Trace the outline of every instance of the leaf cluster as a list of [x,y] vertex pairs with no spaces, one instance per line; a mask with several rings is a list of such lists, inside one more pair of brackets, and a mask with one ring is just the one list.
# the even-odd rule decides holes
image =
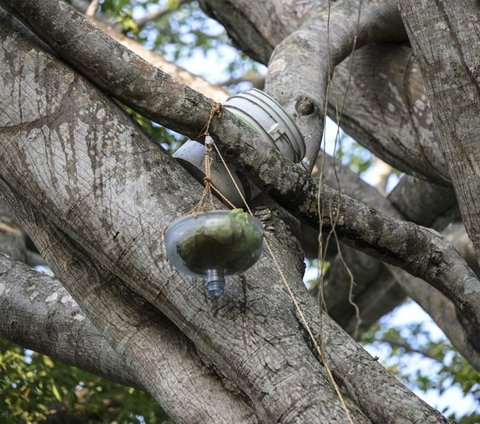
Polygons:
[[157,402],[144,392],[103,379],[35,352],[25,350],[0,338],[0,423],[5,424],[52,422],[57,423],[96,423],[100,422],[111,423],[172,423]]
[[[426,322],[417,322],[400,326],[393,326],[388,323],[388,319],[383,319],[371,328],[364,336],[362,342],[368,346],[372,346],[379,350],[386,352],[384,364],[389,370],[395,374],[413,390],[424,392],[436,392],[438,397],[453,387],[460,389],[464,396],[470,397],[475,403],[480,405],[480,373],[473,368],[468,362],[449,342],[445,336],[434,337]],[[478,422],[480,409],[470,412],[461,417],[451,416],[462,423],[471,423]]]

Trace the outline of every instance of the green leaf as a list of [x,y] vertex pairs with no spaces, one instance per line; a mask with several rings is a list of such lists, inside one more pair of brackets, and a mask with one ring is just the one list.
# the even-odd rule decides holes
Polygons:
[[56,385],[53,382],[52,387],[52,392],[56,400],[58,400],[60,402],[62,401],[62,397]]

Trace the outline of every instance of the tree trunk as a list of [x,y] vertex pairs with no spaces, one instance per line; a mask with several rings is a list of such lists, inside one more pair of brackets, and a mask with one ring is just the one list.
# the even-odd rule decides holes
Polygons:
[[470,0],[459,1],[455,8],[443,0],[425,1],[421,3],[405,0],[400,1],[403,18],[426,85],[429,98],[433,107],[436,132],[441,150],[445,157],[467,231],[480,261],[480,170],[478,166],[480,155],[478,137],[480,126],[478,118],[480,111],[480,89],[477,69],[479,65],[477,47],[480,40],[480,13],[477,2]]
[[[0,0],[11,12],[0,11],[0,89],[7,95],[0,98],[0,190],[7,204],[94,327],[84,329],[109,344],[110,369],[99,365],[97,371],[130,381],[148,390],[177,422],[366,422],[446,422],[445,418],[414,396],[326,315],[321,313],[302,285],[303,255],[294,237],[273,208],[260,207],[255,211],[264,223],[274,258],[266,255],[243,277],[230,277],[224,297],[216,300],[207,297],[200,281],[182,275],[168,264],[162,239],[166,225],[193,208],[203,188],[141,130],[105,92],[151,118],[191,137],[200,134],[214,103],[120,46],[61,0]],[[467,348],[479,348],[480,285],[474,273],[448,243],[428,229],[387,216],[401,217],[388,201],[383,214],[328,187],[322,187],[321,208],[317,207],[318,184],[299,167],[257,142],[257,135],[226,110],[212,121],[211,133],[221,150],[291,212],[315,225],[333,227],[332,210],[338,214],[337,234],[376,257],[401,266],[439,288],[462,319]],[[297,29],[317,4],[311,2],[208,1],[209,10],[222,20],[243,48],[266,62],[273,49]],[[391,2],[369,2],[360,44],[368,40],[391,39],[401,26]],[[433,152],[414,162],[393,147],[389,157],[417,175],[447,184],[446,166]],[[371,119],[351,126],[380,142],[386,128],[374,125],[393,91],[375,105]],[[320,118],[317,114],[299,123],[312,137],[310,150],[316,157]],[[340,61],[356,42],[352,23],[335,57]],[[413,128],[416,132],[404,143],[414,143],[422,125],[431,125],[420,120],[401,121],[394,130]],[[392,20],[390,30],[375,36],[375,23],[379,10]],[[50,47],[46,46],[12,16],[20,16]],[[397,96],[397,105],[406,116],[422,114],[410,109]],[[340,3],[333,17],[353,16]],[[79,360],[79,365],[92,366],[93,351]],[[311,42],[322,52],[325,46],[312,34]],[[292,292],[302,309],[304,316],[292,305]],[[349,109],[352,124],[362,113]],[[51,48],[71,65],[71,69],[52,54]],[[18,266],[2,258],[3,269]],[[387,79],[399,70],[386,66]],[[323,91],[314,104],[319,111]],[[278,276],[278,261],[286,283]],[[0,329],[6,335],[13,330],[7,326]],[[266,18],[277,25],[263,25]]]
[[[129,363],[140,384],[151,392],[179,422],[193,422],[199,410],[184,393],[174,400],[161,388],[159,363],[153,354],[143,357],[134,349],[137,343],[151,343],[158,338],[160,313],[172,322],[172,331],[183,333],[195,347],[203,362],[219,376],[211,378],[212,384],[227,384],[234,388],[235,394],[222,397],[238,405],[247,404],[234,423],[249,419],[248,408],[252,408],[260,422],[345,422],[346,409],[354,422],[390,422],[398,418],[406,422],[445,422],[443,418],[403,387],[325,315],[319,323],[315,306],[302,287],[302,256],[285,226],[264,210],[263,219],[270,232],[267,236],[274,253],[281,261],[282,269],[316,334],[322,330],[327,363],[341,387],[340,393],[332,389],[325,364],[321,363],[285,288],[275,274],[273,261],[266,256],[247,274],[246,279],[230,278],[224,297],[216,301],[206,297],[200,283],[179,274],[166,262],[162,234],[167,224],[193,206],[202,188],[157,146],[153,144],[119,107],[75,72],[45,52],[23,34],[15,20],[3,14],[0,35],[2,62],[1,83],[8,97],[2,104],[0,139],[0,182],[7,202],[69,290],[102,333],[116,354]],[[233,411],[221,403],[213,407],[220,422],[232,420]],[[136,298],[146,304],[137,313],[144,312],[145,323],[134,316],[131,302]],[[144,327],[141,340],[132,336],[131,325]],[[113,296],[118,289],[129,299]],[[178,369],[164,371],[178,377]],[[210,399],[211,391],[197,395]],[[185,361],[188,351],[178,353]]]

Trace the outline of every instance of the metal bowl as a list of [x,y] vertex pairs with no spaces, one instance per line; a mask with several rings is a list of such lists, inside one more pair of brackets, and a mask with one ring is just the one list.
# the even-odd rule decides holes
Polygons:
[[165,237],[167,257],[171,264],[184,273],[205,278],[207,288],[210,294],[217,297],[222,294],[225,282],[225,276],[242,273],[255,264],[261,255],[263,247],[263,227],[260,221],[238,209],[230,211],[217,211],[201,213],[195,216],[191,215],[176,220],[166,230]]

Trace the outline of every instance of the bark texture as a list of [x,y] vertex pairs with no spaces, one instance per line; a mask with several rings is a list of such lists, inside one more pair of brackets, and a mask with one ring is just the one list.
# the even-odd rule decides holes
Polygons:
[[478,138],[480,127],[478,118],[480,111],[480,91],[478,71],[479,64],[477,48],[480,41],[480,14],[477,1],[468,0],[462,1],[452,8],[449,2],[442,0],[430,0],[420,2],[401,0],[400,4],[403,18],[424,79],[427,87],[427,92],[433,107],[436,132],[438,136],[440,148],[445,156],[467,231],[480,259],[480,171],[479,167],[480,153]]
[[[360,1],[342,2],[316,12],[302,23],[300,27],[278,44],[270,57],[265,87],[268,92],[281,103],[296,123],[304,137],[307,149],[303,163],[309,171],[313,168],[321,145],[326,104],[329,92],[329,86],[334,67],[355,50],[368,42],[400,40],[405,38],[404,29],[399,18],[395,0],[381,0],[364,3]],[[217,4],[212,2],[211,6],[222,7]]]
[[[49,31],[45,38],[74,65],[78,66],[96,82],[124,101],[153,117],[160,118],[164,124],[176,129],[181,126],[187,135],[195,129],[200,133],[203,127],[198,126],[197,116],[187,115],[184,106],[192,107],[193,98],[201,116],[204,111],[206,123],[210,110],[205,107],[212,104],[209,100],[168,76],[115,43],[102,33],[89,34],[91,43],[95,42],[95,64],[91,65],[98,71],[94,74],[81,59],[91,60],[90,50],[80,40],[90,28],[87,21],[58,0],[45,0],[33,6],[24,1],[18,2],[3,0],[39,32]],[[323,187],[321,198],[321,220],[328,227],[333,225],[332,212],[340,217],[336,227],[339,235],[348,239],[358,247],[373,252],[383,260],[402,267],[438,288],[454,302],[459,311],[477,327],[480,320],[480,303],[475,300],[480,293],[480,285],[474,274],[452,248],[430,231],[410,223],[402,223],[385,216],[328,187]],[[232,114],[224,110],[219,119],[213,119],[210,133],[223,151],[225,156],[248,174],[276,200],[283,206],[317,225],[319,218],[317,207],[318,184],[298,166],[294,165],[264,143],[256,142],[257,134]],[[106,58],[106,48],[125,55],[130,61],[120,61],[116,56],[111,65]],[[78,37],[67,37],[63,24],[68,17],[74,17],[69,26],[69,32],[78,33]],[[144,90],[148,87],[157,93],[153,99],[152,93],[139,93],[140,87]],[[134,82],[126,88],[118,83],[128,80]],[[53,25],[49,24],[50,16],[55,16]],[[159,93],[165,94],[160,100]],[[132,91],[137,84],[138,90]],[[404,243],[398,243],[399,237]]]
[[[400,44],[370,44],[356,51],[353,60],[350,56],[335,68],[331,87],[327,95],[329,115],[360,143],[370,149],[378,156],[400,170],[443,184],[448,183],[449,178],[445,159],[438,150],[433,132],[433,119],[421,76],[411,50],[408,46]],[[290,1],[270,0],[261,3],[254,0],[223,1],[203,0],[202,4],[206,12],[223,24],[231,37],[243,51],[265,64],[269,63],[270,57],[276,46],[293,33],[310,17],[328,8],[329,2],[325,0],[311,1]],[[357,0],[336,2],[334,7],[346,13]],[[362,2],[362,8],[381,7],[389,2],[369,2]],[[344,29],[340,26],[338,35],[331,31],[330,39],[341,38]],[[390,37],[401,40],[401,31],[388,32]],[[398,28],[399,21],[391,29]],[[303,78],[314,78],[309,74]],[[353,28],[350,22],[347,29]],[[393,16],[386,20],[392,22]],[[325,27],[318,30],[325,31]]]
[[127,371],[125,364],[107,343],[97,328],[93,326],[78,305],[58,281],[52,279],[7,256],[0,254],[0,306],[2,313],[2,320],[0,320],[0,335],[11,342],[50,356],[61,361],[120,383],[142,388],[140,384],[132,373]]
[[[115,104],[62,63],[45,53],[12,27],[12,21],[3,17],[0,28],[1,50],[5,58],[2,79],[14,101],[7,115],[2,114],[0,179],[10,205],[20,217],[26,204],[46,215],[53,225],[60,228],[67,238],[127,285],[134,292],[170,319],[191,341],[216,373],[226,378],[248,398],[261,422],[345,422],[345,413],[326,376],[324,368],[318,361],[284,287],[272,272],[273,261],[265,255],[243,280],[232,278],[227,286],[225,297],[217,301],[207,298],[201,284],[178,274],[166,261],[161,235],[167,223],[193,207],[200,186],[157,146],[151,143],[145,136]],[[345,402],[356,422],[388,422],[398,414],[405,421],[446,422],[441,416],[411,394],[325,316],[327,347],[335,377],[345,382]],[[268,237],[276,255],[282,258],[285,275],[311,320],[316,317],[315,307],[301,286],[302,258],[287,230],[270,217],[263,218],[272,230]],[[35,229],[38,218],[25,218],[24,223],[45,254],[52,249],[49,243],[39,243],[45,235]],[[18,101],[24,92],[33,93],[39,98],[26,115]],[[233,119],[231,124],[239,132],[246,128]],[[64,270],[66,279],[72,284],[73,276]],[[201,102],[197,106],[200,116],[205,104]]]
[[[75,240],[93,253],[138,293],[166,313],[209,359],[217,369],[229,377],[250,397],[263,421],[290,421],[293,416],[315,421],[323,417],[343,417],[344,413],[319,364],[298,328],[297,318],[291,311],[290,300],[277,279],[270,271],[274,265],[265,257],[252,273],[247,274],[247,283],[241,283],[237,277],[227,288],[226,296],[217,304],[206,298],[202,285],[180,275],[166,263],[160,236],[168,223],[183,212],[190,210],[196,200],[192,193],[200,193],[199,186],[181,170],[177,164],[152,143],[106,98],[59,62],[50,58],[17,33],[8,30],[5,19],[1,36],[4,55],[10,51],[2,81],[20,85],[28,92],[39,86],[39,100],[28,115],[23,115],[18,102],[9,115],[1,115],[7,120],[2,131],[2,147],[9,147],[2,152],[2,180],[7,186],[18,187],[17,177],[28,170],[31,177],[19,194],[29,198],[34,207],[42,209]],[[289,252],[289,279],[299,281],[300,259]],[[10,155],[22,144],[25,148],[20,158]],[[18,158],[25,167],[23,171],[15,172]],[[275,250],[281,252],[281,246],[272,239]]]
[[[58,302],[69,302],[76,306],[72,297],[82,305],[84,313],[74,319],[86,320],[87,331],[91,329],[93,323],[103,336],[102,345],[108,344],[105,354],[115,359],[106,370],[112,374],[117,370],[122,378],[126,375],[158,400],[166,412],[179,423],[226,422],[253,423],[257,420],[251,408],[226,389],[216,376],[203,365],[190,341],[163,315],[141,298],[125,287],[121,280],[111,274],[87,255],[73,242],[19,196],[14,197],[12,192],[4,189],[4,194],[15,210],[24,227],[33,237],[54,271],[60,277],[71,296],[61,298],[63,289],[48,296],[47,309],[50,313],[52,308]],[[68,346],[59,349],[68,358]],[[57,316],[51,318],[55,326],[59,325]],[[16,320],[9,320],[6,326],[16,325]],[[71,330],[60,332],[72,336]],[[83,354],[92,362],[92,355]],[[184,407],[187,401],[189,408]]]

